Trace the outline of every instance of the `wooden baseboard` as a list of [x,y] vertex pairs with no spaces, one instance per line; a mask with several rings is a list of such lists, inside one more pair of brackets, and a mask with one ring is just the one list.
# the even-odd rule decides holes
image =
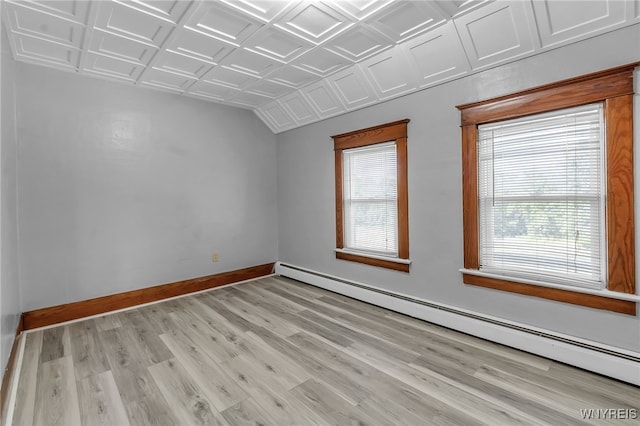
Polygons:
[[[6,367],[3,372],[2,379],[2,383],[0,389],[0,424],[6,424],[6,418],[8,407],[8,400],[10,391],[9,386],[12,381],[12,374],[14,374],[16,370],[16,365],[15,365],[17,357],[19,344],[19,338],[18,338],[24,329],[24,314],[21,314],[18,323],[14,340],[8,361]],[[13,380],[17,380],[17,377],[13,377]]]
[[25,330],[37,328],[126,308],[212,288],[236,282],[252,279],[271,274],[274,267],[274,263],[260,265],[246,268],[213,275],[146,288],[60,305],[29,311],[23,314]]

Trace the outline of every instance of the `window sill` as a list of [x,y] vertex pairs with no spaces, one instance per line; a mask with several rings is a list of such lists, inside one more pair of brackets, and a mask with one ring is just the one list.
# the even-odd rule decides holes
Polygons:
[[640,301],[640,296],[638,295],[602,290],[574,287],[557,284],[504,276],[482,272],[478,270],[463,268],[459,270],[463,275],[463,283],[527,295],[599,309],[606,310],[636,316],[636,303]]
[[379,267],[405,272],[409,272],[409,268],[412,260],[380,256],[372,254],[337,248],[335,250],[337,259],[347,260]]

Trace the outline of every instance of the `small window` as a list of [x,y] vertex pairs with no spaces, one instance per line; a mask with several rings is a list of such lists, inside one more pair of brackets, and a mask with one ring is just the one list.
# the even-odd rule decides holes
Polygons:
[[636,303],[625,299],[622,294],[635,294],[635,253],[633,155],[633,74],[638,62],[489,100],[458,106],[461,112],[464,255],[463,283],[633,315],[636,315]]
[[397,248],[397,166],[395,142],[378,144],[360,148],[356,148],[343,151],[343,182],[345,237],[345,248],[356,251],[367,252],[383,256],[397,257],[398,253]]
[[334,142],[336,173],[336,258],[409,272],[408,227],[407,172],[407,124],[409,119],[383,125],[335,136],[333,136]]

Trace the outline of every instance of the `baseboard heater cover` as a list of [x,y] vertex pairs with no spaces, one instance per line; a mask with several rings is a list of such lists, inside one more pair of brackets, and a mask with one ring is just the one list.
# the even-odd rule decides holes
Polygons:
[[545,357],[626,382],[640,386],[640,353],[521,324],[459,308],[397,293],[301,267],[276,261],[275,274],[284,276],[420,319],[498,343]]

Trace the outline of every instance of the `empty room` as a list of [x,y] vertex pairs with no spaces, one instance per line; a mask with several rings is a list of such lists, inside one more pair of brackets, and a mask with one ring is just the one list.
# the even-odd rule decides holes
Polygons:
[[1,425],[503,425],[637,424],[640,420],[640,257],[640,172],[640,0],[192,0],[4,0],[0,2],[0,305]]

